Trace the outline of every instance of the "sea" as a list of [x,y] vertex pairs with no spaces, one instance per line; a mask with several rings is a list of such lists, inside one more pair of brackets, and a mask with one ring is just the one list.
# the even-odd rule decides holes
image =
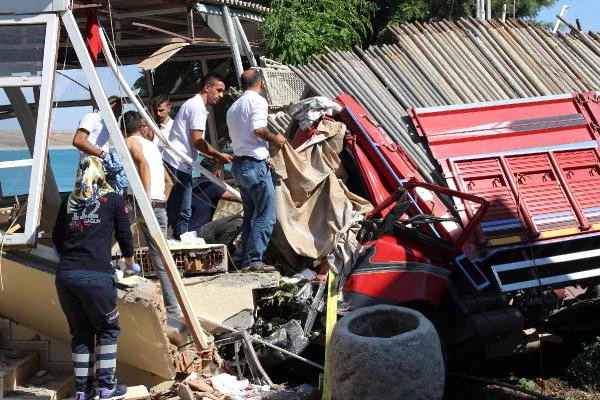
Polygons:
[[[49,150],[49,155],[50,163],[58,188],[60,192],[67,192],[72,190],[74,182],[79,159],[79,150],[72,148],[65,149],[53,149]],[[0,194],[5,197],[10,196],[25,194],[29,193],[29,183],[31,172],[31,167],[21,167],[17,168],[0,168]],[[18,150],[0,150],[0,161],[9,161],[27,159],[32,157],[27,149],[20,149]]]

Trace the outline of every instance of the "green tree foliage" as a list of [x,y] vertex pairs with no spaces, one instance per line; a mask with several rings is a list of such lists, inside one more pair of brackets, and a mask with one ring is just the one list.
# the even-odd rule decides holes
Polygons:
[[376,6],[371,2],[366,0],[273,0],[271,6],[273,11],[266,16],[263,27],[265,34],[268,51],[274,58],[283,63],[300,64],[308,62],[312,56],[323,53],[326,46],[332,49],[341,50],[349,49],[356,45],[362,45],[364,39],[370,35],[372,31],[371,19]]
[[[384,12],[378,14],[384,21],[386,12],[389,16],[387,23],[400,23],[416,21],[424,21],[442,19],[457,19],[457,18],[474,16],[475,10],[473,0],[375,0],[375,3],[379,6],[379,10]],[[492,18],[500,18],[502,14],[504,4],[506,4],[507,10],[507,17],[512,17],[514,11],[516,18],[534,18],[542,8],[553,5],[558,0],[492,0]]]
[[[379,41],[387,41],[392,37],[387,32],[387,25],[397,25],[409,22],[420,21],[432,21],[442,19],[456,19],[464,17],[471,17],[475,15],[475,8],[473,0],[374,0],[378,7],[373,31],[377,33]],[[516,18],[534,19],[542,8],[553,5],[559,0],[492,0],[492,18],[501,18],[504,4],[506,4],[506,10],[507,18],[511,18],[514,14]]]
[[[392,35],[388,33],[387,26],[417,21],[427,22],[445,18],[452,19],[475,16],[474,0],[292,0],[273,0],[270,5],[273,11],[265,18],[264,29],[269,55],[281,62],[293,64],[307,63],[312,56],[323,53],[325,46],[335,49],[349,49],[355,45],[371,44],[377,42],[393,41]],[[492,18],[501,18],[504,3],[507,7],[507,17],[513,17],[513,5],[516,18],[534,19],[542,8],[553,5],[559,0],[492,0]]]

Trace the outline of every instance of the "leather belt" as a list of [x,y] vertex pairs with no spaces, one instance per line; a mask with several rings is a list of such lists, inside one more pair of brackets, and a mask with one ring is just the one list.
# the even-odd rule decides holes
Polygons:
[[156,208],[163,209],[167,207],[167,203],[166,201],[156,200],[151,200],[151,204],[153,208]]
[[251,156],[234,156],[234,159],[243,160],[249,160],[257,162],[268,161],[265,159],[266,160],[261,160]]

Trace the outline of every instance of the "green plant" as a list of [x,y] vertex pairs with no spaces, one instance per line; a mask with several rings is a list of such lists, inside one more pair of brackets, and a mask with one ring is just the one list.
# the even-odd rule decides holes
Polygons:
[[536,388],[535,382],[526,378],[520,378],[518,381],[518,385],[522,388],[530,391],[534,391]]
[[600,390],[600,337],[596,337],[596,339],[589,343],[584,345],[583,350],[576,358],[572,360],[567,370],[567,374],[572,384],[588,391],[596,391]]
[[367,0],[273,0],[271,4],[272,10],[266,17],[263,25],[268,51],[272,57],[281,62],[292,64],[301,64],[309,62],[313,56],[323,53],[326,46],[335,50],[349,50],[355,45],[361,46],[365,38],[370,34],[372,29],[371,18],[375,8],[374,4]]

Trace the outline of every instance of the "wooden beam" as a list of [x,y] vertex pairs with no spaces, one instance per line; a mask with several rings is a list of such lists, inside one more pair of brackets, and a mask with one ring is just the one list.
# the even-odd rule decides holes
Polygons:
[[[130,47],[150,45],[155,45],[157,46],[166,44],[175,43],[182,43],[187,41],[182,39],[176,38],[171,38],[163,37],[161,38],[135,39],[123,39],[117,43],[117,47]],[[206,41],[197,38],[191,45],[202,46],[229,47],[229,44],[224,42],[214,41],[211,37],[211,41]],[[67,47],[67,43],[61,43],[61,47]]]
[[172,18],[156,16],[141,16],[137,18],[140,18],[146,20],[168,24],[184,26],[188,25],[187,21]]
[[[188,9],[184,6],[179,7],[163,8],[158,8],[146,9],[142,11],[124,12],[112,12],[112,17],[118,19],[134,18],[146,16],[165,15],[169,14],[182,13],[186,13]],[[108,13],[108,10],[100,10],[104,13]]]

